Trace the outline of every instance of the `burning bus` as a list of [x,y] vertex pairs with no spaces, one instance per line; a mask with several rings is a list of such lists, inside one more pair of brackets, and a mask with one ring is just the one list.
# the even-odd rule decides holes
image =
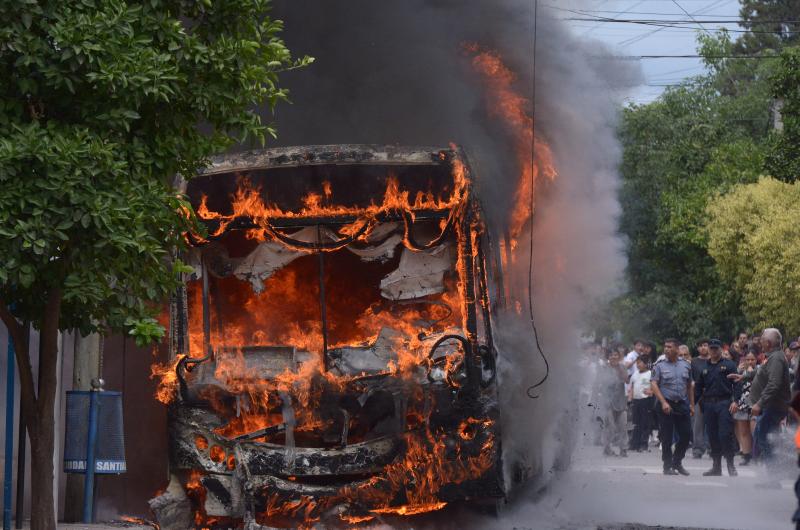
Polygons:
[[157,370],[162,379],[158,398],[169,403],[170,466],[173,479],[166,493],[150,502],[162,528],[193,526],[215,528],[266,526],[277,527],[354,525],[387,514],[409,515],[437,510],[452,502],[491,503],[504,497],[492,305],[503,290],[479,204],[471,188],[472,170],[461,149],[341,145],[285,148],[235,154],[216,159],[206,171],[183,185],[207,233],[193,236],[184,261],[192,267],[170,307],[170,364]]

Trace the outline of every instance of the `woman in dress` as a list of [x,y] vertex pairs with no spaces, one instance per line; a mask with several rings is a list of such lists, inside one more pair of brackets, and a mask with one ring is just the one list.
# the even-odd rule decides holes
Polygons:
[[750,351],[743,359],[739,372],[743,377],[739,383],[741,391],[740,397],[737,402],[738,410],[734,413],[733,418],[735,422],[735,433],[739,444],[743,459],[739,464],[742,466],[748,465],[752,457],[753,440],[750,413],[750,407],[748,400],[751,384],[756,371],[757,358],[754,352]]

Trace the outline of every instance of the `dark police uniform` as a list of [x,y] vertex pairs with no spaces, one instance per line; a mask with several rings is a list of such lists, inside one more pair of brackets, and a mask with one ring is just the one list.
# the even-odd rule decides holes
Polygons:
[[736,400],[736,387],[735,382],[726,376],[737,373],[737,366],[733,361],[721,358],[716,364],[709,358],[696,381],[696,393],[699,398],[704,417],[710,448],[710,455],[716,460],[723,456],[728,460],[732,459],[736,451],[736,444],[734,436],[734,422],[729,410],[731,403]]

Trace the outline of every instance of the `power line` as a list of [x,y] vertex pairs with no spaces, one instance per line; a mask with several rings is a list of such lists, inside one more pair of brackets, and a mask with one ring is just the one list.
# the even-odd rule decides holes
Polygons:
[[673,70],[666,72],[662,72],[658,73],[659,76],[663,76],[681,73],[698,69],[703,68],[702,64],[695,66],[684,68]]
[[[705,19],[701,20],[695,19],[691,20],[679,19],[637,19],[633,18],[629,19],[602,17],[599,16],[595,17],[564,17],[560,20],[605,23],[614,23],[637,24],[647,25],[660,24],[688,25],[699,24],[738,24],[738,21],[714,19]],[[758,22],[760,24],[800,24],[800,20],[766,20]]]
[[672,0],[672,2],[696,23],[702,30],[706,32],[706,34],[710,34],[706,28],[699,22],[687,11],[683,7],[681,4],[679,4],[677,0]]
[[[695,33],[697,29],[691,29],[687,26],[667,24],[660,24],[650,23],[641,25],[654,26],[656,29],[633,37],[617,44],[618,45],[626,46],[633,43],[627,41],[636,41],[642,38],[661,31],[664,29],[673,29],[675,33]],[[800,33],[800,29],[796,30],[784,30],[780,31],[756,30],[743,29],[723,28],[715,28],[711,31],[724,31],[729,33],[754,34],[791,34]],[[574,27],[592,27],[590,26],[583,26],[577,25]]]
[[[581,22],[591,22],[595,23],[584,34],[588,33],[603,24],[631,24],[653,26],[658,28],[645,34],[635,36],[620,42],[619,46],[627,46],[639,41],[665,29],[669,28],[682,30],[691,25],[697,25],[710,36],[709,30],[702,24],[735,24],[740,25],[740,20],[705,19],[701,20],[697,19],[694,14],[686,10],[675,0],[671,0],[691,19],[665,19],[661,18],[651,19],[621,18],[608,17],[590,14],[587,10],[577,10],[548,6],[552,9],[582,16],[560,18],[561,20]],[[760,30],[725,28],[726,31],[733,33],[750,33],[771,34],[777,32]],[[792,24],[800,24],[800,21],[790,20],[769,20],[760,22],[765,24],[774,23],[785,25]],[[700,10],[696,14],[706,13],[726,0],[718,0]],[[800,30],[784,30],[783,33],[800,33]],[[624,11],[617,14],[625,13],[630,11]],[[673,15],[664,13],[664,16]]]
[[535,187],[536,137],[535,133],[536,113],[536,66],[538,11],[538,0],[534,0],[533,42],[532,81],[532,99],[531,134],[530,209],[531,220],[530,225],[529,269],[528,274],[528,305],[530,322],[537,349],[545,364],[546,371],[544,375],[539,381],[527,388],[526,392],[527,396],[533,399],[539,398],[538,394],[531,393],[546,382],[549,377],[550,369],[549,361],[540,344],[538,331],[535,323],[533,301],[533,266],[534,254],[533,250],[534,240],[533,219],[535,199]]
[[[680,78],[683,79],[688,75],[684,72],[691,72],[704,69],[704,65],[697,65],[695,66],[691,66],[688,68],[680,68],[677,70],[671,70],[668,72],[657,72],[652,75],[657,79],[651,79],[651,81],[664,81],[664,78],[676,74],[684,73],[684,77]],[[698,76],[701,72],[697,72]]]
[[[667,28],[660,27],[638,36],[627,39],[618,45],[625,47],[640,41],[662,31]],[[709,11],[715,8],[719,5],[725,2],[725,0],[718,0],[710,5],[709,5],[702,9],[698,10],[695,14],[705,14]]]
[[[553,5],[549,5],[545,7],[555,10],[576,13],[576,14],[603,13],[615,13],[615,11],[609,10],[589,10],[585,9],[575,10],[563,8]],[[643,15],[666,16],[671,16],[675,13],[653,12],[641,12],[629,11],[626,13],[633,15]],[[733,18],[735,22],[740,19],[740,15],[732,15],[718,14],[708,15],[721,18]],[[711,9],[711,5],[707,8],[702,10]],[[715,2],[718,4],[722,2]]]
[[[643,1],[645,0],[641,0],[626,10],[616,13],[615,17],[616,16],[618,16],[627,12],[633,9],[637,6],[645,2]],[[601,25],[599,23],[594,26],[596,27],[590,29],[583,33],[583,36],[585,36],[589,33]]]
[[[737,59],[746,59],[750,60],[771,59],[778,59],[782,57],[779,55],[721,55],[709,56],[694,54],[688,54],[684,55],[617,55],[607,56],[615,59],[628,60],[651,59]],[[596,56],[596,58],[605,58],[602,56]]]

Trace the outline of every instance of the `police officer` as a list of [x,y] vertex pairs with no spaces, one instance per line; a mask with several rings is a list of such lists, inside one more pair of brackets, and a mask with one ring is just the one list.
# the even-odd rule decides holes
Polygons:
[[[683,467],[682,462],[689,444],[691,425],[691,418],[694,414],[694,387],[692,383],[690,362],[678,357],[678,349],[680,341],[671,338],[664,341],[664,360],[656,363],[652,371],[651,388],[658,401],[657,407],[659,422],[659,436],[662,446],[663,471],[665,475],[689,475],[688,471]],[[673,452],[673,434],[678,434]]]
[[713,465],[709,471],[703,473],[704,476],[722,476],[721,462],[723,455],[726,459],[728,475],[733,476],[738,475],[733,460],[736,451],[732,413],[736,412],[735,382],[727,376],[737,373],[737,366],[733,361],[722,358],[722,343],[717,339],[710,339],[709,344],[709,357],[696,382],[696,393],[703,412]]

